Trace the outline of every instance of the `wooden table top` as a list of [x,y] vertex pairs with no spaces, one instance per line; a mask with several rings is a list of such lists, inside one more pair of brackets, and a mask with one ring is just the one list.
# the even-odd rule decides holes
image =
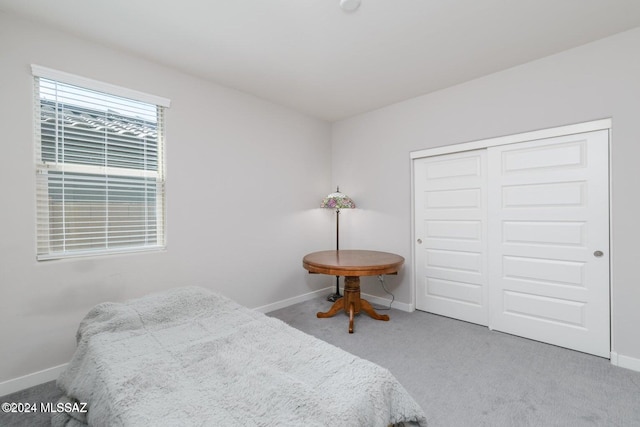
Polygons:
[[311,273],[315,273],[339,276],[371,276],[397,273],[404,262],[404,257],[392,253],[364,250],[328,250],[307,254],[303,259],[303,267]]

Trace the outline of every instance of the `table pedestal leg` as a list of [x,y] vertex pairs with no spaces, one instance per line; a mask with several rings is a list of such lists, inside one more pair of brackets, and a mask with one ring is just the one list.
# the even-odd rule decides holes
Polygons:
[[361,310],[368,314],[372,318],[377,320],[388,321],[389,315],[381,315],[377,313],[369,302],[360,298],[360,279],[356,276],[346,276],[345,281],[344,296],[333,304],[329,311],[316,313],[318,318],[327,318],[333,316],[342,309],[349,315],[349,333],[353,333],[354,326],[354,318],[355,314],[359,314]]
[[349,333],[353,333],[354,329],[354,305],[352,302],[349,306],[349,311],[348,309],[349,317],[349,330],[348,328]]
[[344,308],[344,298],[340,298],[342,299],[337,300],[332,306],[329,311],[322,313],[324,312],[318,312],[317,315],[318,318],[328,318],[333,316],[339,311]]

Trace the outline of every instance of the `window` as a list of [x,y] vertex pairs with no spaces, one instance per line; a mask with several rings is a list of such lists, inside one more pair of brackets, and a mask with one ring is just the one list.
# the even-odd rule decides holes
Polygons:
[[130,251],[163,249],[165,245],[165,191],[163,119],[168,100],[33,65],[35,91],[36,193],[37,215],[37,260]]

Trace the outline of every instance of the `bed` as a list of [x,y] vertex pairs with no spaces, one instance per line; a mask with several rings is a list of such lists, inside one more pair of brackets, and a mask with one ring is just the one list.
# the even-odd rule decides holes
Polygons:
[[77,334],[77,349],[70,363],[57,382],[64,394],[59,403],[72,411],[53,414],[52,425],[70,427],[90,425],[105,426],[385,426],[407,422],[426,426],[424,412],[388,370],[293,328],[281,321],[244,307],[225,297],[200,287],[181,287],[122,303],[103,303],[94,307],[81,322]]

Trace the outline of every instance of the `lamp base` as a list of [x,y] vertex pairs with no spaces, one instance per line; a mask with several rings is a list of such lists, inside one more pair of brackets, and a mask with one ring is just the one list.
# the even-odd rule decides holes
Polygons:
[[327,297],[327,301],[334,302],[341,298],[343,298],[343,296],[338,293],[333,293],[335,294],[332,294]]

